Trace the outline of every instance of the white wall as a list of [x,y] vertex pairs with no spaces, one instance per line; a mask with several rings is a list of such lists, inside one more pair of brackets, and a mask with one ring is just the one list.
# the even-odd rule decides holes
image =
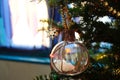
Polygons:
[[40,75],[40,74],[44,75],[45,74],[49,74],[51,70],[50,71],[50,66],[48,65],[40,64],[30,63],[20,62],[8,61],[0,60],[0,80],[33,80],[34,77]]

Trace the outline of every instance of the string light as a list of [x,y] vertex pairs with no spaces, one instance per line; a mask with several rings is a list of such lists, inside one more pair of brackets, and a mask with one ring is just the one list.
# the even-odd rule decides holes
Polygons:
[[118,17],[120,17],[120,11],[118,11],[112,7],[111,7],[107,1],[101,0],[100,1],[103,5],[104,6],[107,8],[110,13],[117,16]]

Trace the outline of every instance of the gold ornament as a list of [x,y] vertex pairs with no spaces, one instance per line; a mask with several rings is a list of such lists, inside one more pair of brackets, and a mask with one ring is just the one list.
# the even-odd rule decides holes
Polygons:
[[113,7],[109,7],[109,12],[113,11]]
[[104,2],[104,5],[107,6],[108,6],[108,2]]
[[112,7],[108,5],[110,4],[108,2],[104,0],[100,0],[100,1],[105,7],[106,9],[107,7],[108,11],[114,15],[117,15],[115,16],[120,17],[120,11],[118,11]]
[[117,12],[117,16],[119,17],[120,16],[120,12]]
[[114,8],[113,13],[114,14],[118,13],[117,12]]

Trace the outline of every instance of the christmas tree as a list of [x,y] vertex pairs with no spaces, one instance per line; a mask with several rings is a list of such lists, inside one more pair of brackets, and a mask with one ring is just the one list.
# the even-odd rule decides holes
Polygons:
[[[77,79],[86,80],[120,80],[120,62],[119,64],[120,58],[120,36],[119,38],[120,30],[120,1],[118,0],[48,0],[49,6],[54,12],[57,9],[61,14],[61,8],[62,10],[64,5],[65,7],[67,4],[69,14],[70,14],[72,22],[71,21],[72,27],[69,29],[72,29],[76,31],[80,34],[80,40],[86,45],[89,50],[91,62],[87,70],[82,73],[79,75],[73,77],[60,75],[54,72],[51,72],[50,76],[51,80],[68,80],[72,79],[77,80]],[[100,43],[103,42],[111,43],[112,47],[109,49],[105,49],[105,51],[103,52],[94,52],[100,48]],[[104,17],[108,17],[110,20],[110,22],[106,22],[100,21],[101,20],[99,19]],[[55,23],[54,23],[59,31],[63,29],[62,28],[60,24],[58,25],[56,21]],[[95,42],[97,44],[94,46],[90,45]],[[54,17],[55,16],[51,17],[54,18]],[[77,18],[77,22],[76,20]]]

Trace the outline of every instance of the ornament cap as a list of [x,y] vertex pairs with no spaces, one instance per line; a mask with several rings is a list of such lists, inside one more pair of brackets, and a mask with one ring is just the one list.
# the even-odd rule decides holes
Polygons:
[[63,31],[63,39],[64,41],[68,41],[72,42],[75,41],[75,31],[74,30],[66,29]]

